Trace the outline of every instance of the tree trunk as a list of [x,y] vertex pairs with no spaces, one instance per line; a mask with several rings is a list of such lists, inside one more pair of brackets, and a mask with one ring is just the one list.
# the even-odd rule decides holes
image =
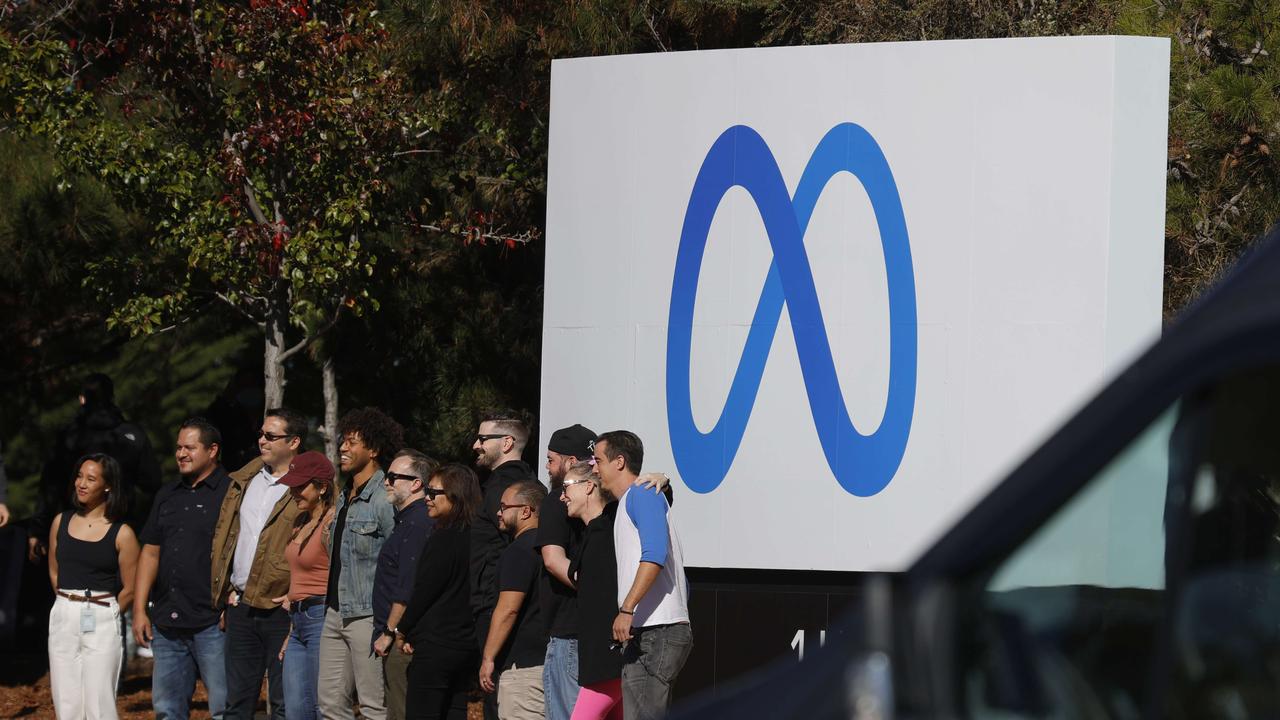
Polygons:
[[339,400],[336,373],[332,356],[326,355],[322,365],[324,411],[325,447],[327,455],[336,468],[339,463],[339,449],[340,441],[337,435]]
[[280,358],[285,348],[285,319],[281,313],[272,313],[266,322],[264,344],[264,389],[265,409],[282,408],[286,381],[284,366]]

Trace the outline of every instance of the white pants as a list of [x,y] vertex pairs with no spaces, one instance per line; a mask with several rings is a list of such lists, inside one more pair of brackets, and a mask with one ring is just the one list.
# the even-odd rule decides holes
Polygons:
[[[60,720],[113,720],[117,719],[116,692],[122,662],[122,639],[118,604],[114,598],[107,599],[108,607],[91,603],[75,602],[58,595],[50,612],[48,646],[51,690],[55,713]],[[93,615],[94,632],[82,633],[82,612],[86,606]],[[91,594],[101,595],[101,590]],[[74,594],[83,594],[83,589]]]

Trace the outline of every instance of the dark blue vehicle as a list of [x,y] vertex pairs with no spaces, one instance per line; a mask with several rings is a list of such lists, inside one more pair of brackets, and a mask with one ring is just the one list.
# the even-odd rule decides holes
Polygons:
[[793,658],[686,703],[674,715],[683,718],[1161,718],[1190,719],[1280,717],[1280,231],[1273,231],[1254,246],[1222,281],[1167,329],[1165,335],[1015,470],[904,574],[869,578],[840,628],[833,627],[828,642],[797,663]]

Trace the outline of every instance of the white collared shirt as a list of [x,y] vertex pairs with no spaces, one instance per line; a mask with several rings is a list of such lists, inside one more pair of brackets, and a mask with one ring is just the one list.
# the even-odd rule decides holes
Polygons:
[[236,588],[244,589],[250,575],[260,536],[271,514],[272,509],[289,489],[272,476],[268,468],[264,468],[252,479],[242,499],[240,507],[239,533],[232,564],[231,581]]

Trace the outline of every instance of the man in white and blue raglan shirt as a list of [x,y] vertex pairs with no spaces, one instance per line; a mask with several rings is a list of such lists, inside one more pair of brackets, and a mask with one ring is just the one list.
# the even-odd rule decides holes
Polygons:
[[692,640],[688,608],[688,585],[685,577],[680,541],[671,521],[670,506],[664,495],[634,487],[643,459],[643,443],[633,432],[615,431],[598,436],[593,451],[596,472],[606,489],[620,502],[614,526],[619,611],[613,625],[614,641],[626,643],[622,673],[623,708],[625,720],[645,720],[665,717],[670,703],[671,689],[691,650]]

